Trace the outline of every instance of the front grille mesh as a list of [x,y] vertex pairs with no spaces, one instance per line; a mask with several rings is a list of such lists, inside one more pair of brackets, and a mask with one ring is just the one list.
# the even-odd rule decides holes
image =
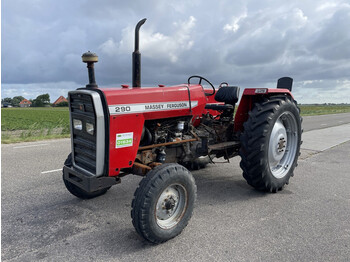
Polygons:
[[72,126],[73,155],[75,164],[80,167],[96,175],[96,129],[92,135],[87,132],[86,123],[89,123],[96,127],[96,117],[93,103],[91,95],[86,94],[74,93],[69,95],[70,105],[71,119],[80,120],[82,123],[81,130],[76,129]]

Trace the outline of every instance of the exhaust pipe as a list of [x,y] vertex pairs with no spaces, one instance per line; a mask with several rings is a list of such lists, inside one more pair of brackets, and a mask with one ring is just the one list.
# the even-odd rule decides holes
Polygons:
[[142,87],[141,86],[141,54],[139,51],[139,31],[141,26],[145,23],[147,19],[145,18],[138,22],[135,28],[135,47],[134,51],[132,55],[132,84],[134,88]]

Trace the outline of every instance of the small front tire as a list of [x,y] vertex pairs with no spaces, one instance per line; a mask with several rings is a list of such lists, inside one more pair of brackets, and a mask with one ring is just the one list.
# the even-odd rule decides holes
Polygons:
[[131,215],[133,224],[138,234],[151,243],[162,243],[180,234],[187,225],[192,215],[194,204],[196,197],[196,187],[194,179],[190,172],[184,167],[178,164],[164,164],[153,169],[143,178],[134,194],[134,198],[132,202],[132,208]]

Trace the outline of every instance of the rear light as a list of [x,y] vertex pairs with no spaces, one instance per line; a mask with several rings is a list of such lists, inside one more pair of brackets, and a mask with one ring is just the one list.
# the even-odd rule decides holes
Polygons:
[[73,125],[74,129],[78,130],[82,130],[82,121],[77,119],[73,119]]

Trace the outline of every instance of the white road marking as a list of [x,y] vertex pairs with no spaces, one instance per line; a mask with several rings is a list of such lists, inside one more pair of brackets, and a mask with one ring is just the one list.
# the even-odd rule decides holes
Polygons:
[[327,126],[329,124],[321,124],[321,126]]
[[26,148],[33,147],[44,146],[49,144],[35,144],[33,145],[20,146],[12,147],[15,149]]
[[61,168],[59,169],[58,169],[46,171],[41,172],[41,174],[43,174],[55,172],[62,171],[62,168]]

